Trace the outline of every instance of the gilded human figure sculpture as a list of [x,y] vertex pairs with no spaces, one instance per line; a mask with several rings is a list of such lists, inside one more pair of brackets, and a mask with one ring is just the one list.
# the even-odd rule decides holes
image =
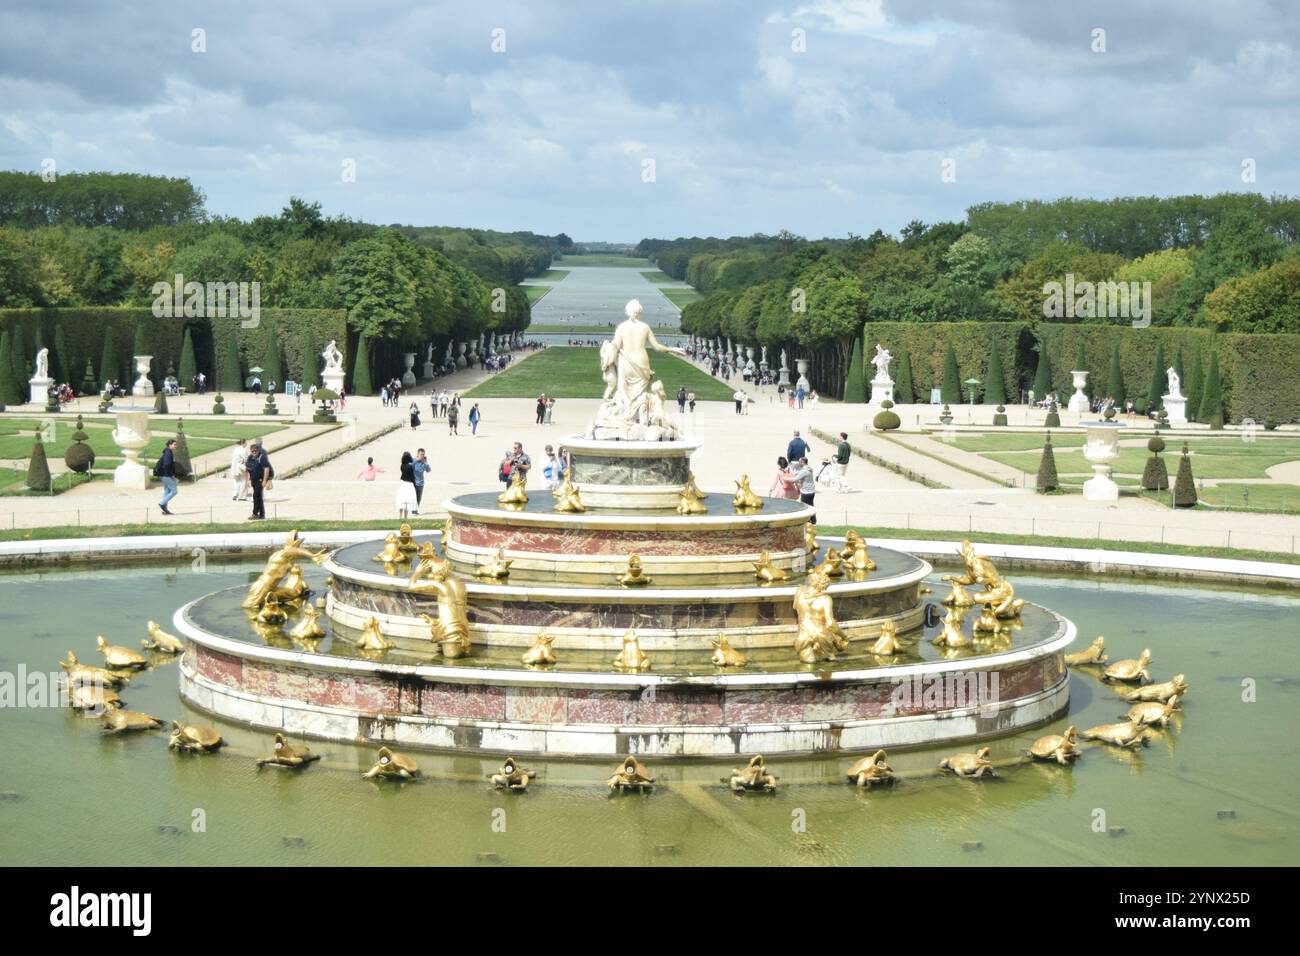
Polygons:
[[290,570],[296,560],[302,558],[309,559],[319,566],[326,558],[327,550],[312,552],[306,549],[304,540],[299,537],[295,529],[289,532],[284,545],[269,556],[265,570],[250,587],[242,605],[245,609],[260,608],[266,599]]
[[388,564],[400,564],[409,560],[409,556],[400,546],[398,534],[390,532],[386,535],[384,545],[380,553],[374,556],[372,560]]
[[556,656],[553,649],[554,636],[542,628],[537,634],[531,647],[522,656],[521,660],[525,666],[534,667],[554,666],[556,662]]
[[733,498],[733,506],[739,510],[751,510],[760,509],[764,506],[762,499],[753,492],[750,486],[750,482],[747,474],[743,474],[735,482],[737,489]]
[[509,505],[526,505],[529,500],[525,489],[526,473],[521,469],[516,469],[509,487],[498,496],[498,503]]
[[707,507],[704,502],[706,497],[698,487],[693,473],[691,473],[686,484],[678,494],[678,501],[676,507],[677,513],[686,515],[707,513]]
[[868,757],[864,757],[852,765],[846,772],[849,780],[859,787],[869,787],[894,783],[895,779],[892,768],[887,761],[887,753],[884,749],[880,749]]
[[1164,702],[1175,695],[1180,699],[1187,694],[1188,686],[1184,674],[1179,674],[1168,681],[1150,684],[1136,689],[1124,695],[1127,701],[1153,701]]
[[729,778],[723,778],[723,782],[727,782],[731,790],[739,792],[744,791],[772,792],[776,789],[777,777],[769,772],[762,755],[754,755],[744,769],[733,769]]
[[621,764],[607,782],[609,790],[647,790],[652,789],[655,778],[649,774],[648,769],[633,757],[629,756]]
[[893,656],[905,652],[906,648],[897,638],[897,624],[892,620],[886,620],[881,623],[880,635],[871,648],[871,654],[878,656]]
[[760,581],[767,583],[787,581],[790,576],[788,572],[774,565],[766,549],[762,549],[760,553],[758,562],[752,562],[755,569],[755,577]]
[[495,788],[522,791],[526,789],[535,775],[533,771],[520,767],[517,761],[512,757],[507,757],[505,761],[497,773],[490,775],[489,779]]
[[362,629],[361,635],[357,642],[357,647],[364,651],[379,652],[386,651],[392,648],[393,644],[385,638],[381,632],[377,617],[371,616]]
[[711,660],[714,665],[720,667],[741,667],[746,666],[747,662],[745,655],[733,648],[730,644],[725,634],[719,633],[717,637],[710,642],[713,648]]
[[362,774],[363,779],[389,779],[408,780],[420,775],[417,762],[407,756],[392,750],[385,746],[379,749],[376,762],[369,770]]
[[156,621],[150,620],[146,626],[148,638],[141,640],[141,645],[146,649],[171,654],[178,654],[183,653],[185,646],[181,640],[167,632],[163,631]]
[[651,583],[652,579],[645,575],[640,557],[635,553],[629,553],[627,560],[627,565],[625,569],[616,579],[621,586],[628,587],[646,586]]
[[117,645],[110,645],[102,635],[96,637],[96,647],[104,657],[105,663],[109,668],[119,670],[142,670],[148,667],[149,662],[147,658],[139,653],[129,648]]
[[303,607],[301,618],[290,630],[290,637],[296,641],[308,641],[319,640],[325,636],[325,632],[319,621],[315,607],[311,603]]
[[439,556],[433,542],[427,540],[416,553],[413,559],[415,563],[410,577],[407,585],[413,589],[419,582],[430,578],[445,568],[450,570],[450,563],[443,557]]
[[452,573],[449,564],[445,563],[431,574],[418,590],[434,592],[437,597],[437,621],[425,613],[420,616],[430,627],[432,640],[440,644],[444,656],[453,658],[469,655],[471,648],[468,614],[468,594],[464,583]]
[[486,564],[476,566],[475,573],[477,577],[502,579],[508,577],[510,567],[514,560],[504,558],[504,549],[499,547]]
[[204,725],[184,725],[177,721],[173,721],[168,748],[194,752],[212,752],[221,747],[224,742],[220,734],[212,728]]
[[1082,651],[1064,655],[1064,661],[1068,666],[1098,665],[1106,663],[1107,657],[1105,650],[1105,636],[1097,636],[1087,648]]
[[817,530],[815,525],[809,522],[804,525],[804,545],[810,559],[820,549],[817,541]]
[[582,513],[586,511],[585,506],[581,500],[579,491],[566,475],[564,482],[552,492],[557,500],[554,508],[555,512],[568,513]]
[[991,749],[986,746],[973,753],[960,753],[944,758],[938,766],[942,769],[947,770],[959,776],[977,778],[995,776],[993,765],[990,759]]
[[639,671],[651,669],[651,662],[648,656],[641,650],[638,637],[635,628],[630,628],[624,635],[622,639],[623,645],[622,650],[613,663],[616,669],[628,671]]
[[1075,726],[1069,726],[1063,735],[1050,734],[1040,737],[1034,741],[1026,751],[1033,759],[1044,761],[1054,761],[1066,766],[1081,755],[1077,742],[1077,732]]
[[297,769],[321,758],[305,746],[300,747],[290,744],[283,733],[276,733],[274,738],[273,753],[270,757],[257,759],[257,767],[268,765]]
[[1142,684],[1151,682],[1151,676],[1147,667],[1152,659],[1150,649],[1144,649],[1138,659],[1128,659],[1115,662],[1106,667],[1102,676],[1103,682],[1130,682]]
[[808,663],[833,660],[837,652],[848,648],[848,639],[834,617],[833,601],[828,591],[829,581],[825,573],[815,568],[807,577],[805,583],[798,588],[794,597],[794,607],[798,620],[798,630],[795,642],[795,649],[801,661]]

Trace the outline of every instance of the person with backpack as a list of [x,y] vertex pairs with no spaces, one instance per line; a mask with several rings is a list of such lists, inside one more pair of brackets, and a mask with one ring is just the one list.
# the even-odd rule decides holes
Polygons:
[[164,450],[157,462],[153,472],[156,477],[160,478],[164,488],[164,494],[159,504],[161,511],[166,515],[174,514],[167,508],[168,504],[178,493],[176,474],[174,450],[177,443],[176,439],[169,439],[166,443]]
[[499,466],[498,477],[503,484],[509,486],[511,479],[511,473],[513,465],[512,451],[508,450],[505,455]]
[[477,402],[472,406],[468,416],[468,420],[470,424],[472,437],[476,437],[477,427],[481,418],[481,414]]
[[447,419],[449,427],[449,435],[458,435],[459,404],[451,404],[447,410]]
[[248,520],[265,520],[264,496],[264,489],[271,488],[274,470],[265,451],[260,442],[251,444],[246,465],[253,494],[252,505],[253,510]]

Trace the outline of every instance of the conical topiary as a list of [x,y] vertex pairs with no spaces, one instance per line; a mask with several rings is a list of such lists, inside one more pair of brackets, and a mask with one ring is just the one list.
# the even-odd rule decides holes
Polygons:
[[181,387],[189,389],[193,388],[197,374],[197,365],[192,337],[192,331],[190,326],[186,326],[184,330],[178,377]]
[[941,389],[941,399],[945,404],[954,403],[960,403],[962,399],[960,375],[955,350],[950,341],[946,352]]
[[154,407],[155,414],[164,415],[169,414],[168,406],[165,392],[161,390],[156,392]]
[[5,406],[9,404],[21,404],[23,400],[16,387],[16,378],[13,372],[11,351],[12,347],[11,333],[7,329],[0,333],[0,411],[4,410]]
[[267,346],[264,363],[263,380],[268,383],[275,382],[278,388],[284,381],[283,369],[280,354],[277,330],[273,321],[267,320]]
[[891,400],[884,400],[881,404],[882,410],[873,418],[873,428],[883,431],[898,429],[902,423],[898,414],[892,411],[894,404]]
[[1174,506],[1179,507],[1191,507],[1196,505],[1198,501],[1190,458],[1188,444],[1184,442],[1182,454],[1175,482],[1174,495]]
[[901,404],[910,404],[914,402],[915,398],[912,369],[908,349],[904,346],[900,351],[900,358],[897,378],[894,391],[896,397]]
[[73,444],[70,445],[65,453],[64,462],[71,471],[79,473],[87,473],[93,466],[96,457],[90,446],[84,443],[88,437],[84,430],[82,415],[78,415],[74,432],[72,436]]
[[1147,446],[1153,455],[1147,460],[1140,483],[1143,489],[1160,491],[1168,489],[1169,483],[1166,465],[1160,454],[1166,446],[1164,439],[1157,435],[1148,440]]
[[176,478],[194,477],[193,467],[188,450],[187,438],[184,432],[183,419],[178,419],[175,433],[176,445],[173,450]]
[[318,349],[312,343],[312,337],[307,333],[302,338],[303,366],[300,376],[300,382],[303,392],[310,394],[311,388],[321,386]]
[[1147,408],[1153,410],[1162,406],[1163,397],[1167,392],[1167,373],[1164,361],[1162,341],[1157,343],[1151,382],[1147,397]]
[[120,382],[120,371],[113,327],[110,325],[105,328],[105,334],[99,369],[99,381],[105,388],[111,380]]
[[1116,407],[1125,407],[1127,399],[1120,358],[1119,344],[1117,339],[1111,356],[1106,389],[1108,394],[1114,401]]
[[82,395],[95,395],[98,391],[98,384],[95,378],[94,373],[93,364],[90,359],[87,359],[80,389]]
[[1045,422],[1045,427],[1050,428],[1060,428],[1059,408],[1054,401],[1049,407]]
[[1052,390],[1052,376],[1050,359],[1047,352],[1045,343],[1040,343],[1039,358],[1033,384],[1034,397],[1039,400],[1044,399]]
[[237,337],[232,332],[226,339],[226,347],[222,350],[221,359],[218,367],[217,384],[218,391],[229,390],[238,391],[243,388],[243,381]]
[[368,337],[363,333],[359,336],[353,378],[353,392],[358,395],[367,396],[374,394],[370,371],[370,353]]
[[991,346],[986,378],[987,385],[984,392],[983,403],[1001,406],[1007,401],[1005,381],[1000,351],[996,342]]
[[1039,492],[1047,492],[1057,490],[1059,486],[1059,482],[1052,443],[1051,445],[1050,431],[1046,436],[1036,480],[1036,487]]
[[1224,426],[1221,386],[1217,356],[1217,352],[1211,351],[1205,385],[1198,412],[1200,420],[1208,422],[1212,430],[1221,430]]
[[27,488],[34,490],[47,491],[51,490],[51,475],[46,456],[45,448],[38,430],[31,456],[25,482]]
[[843,389],[843,398],[844,402],[865,403],[867,399],[864,373],[862,339],[855,336],[850,362]]

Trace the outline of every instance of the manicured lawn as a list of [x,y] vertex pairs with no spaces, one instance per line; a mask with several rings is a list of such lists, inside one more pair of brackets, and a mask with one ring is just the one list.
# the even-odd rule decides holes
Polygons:
[[[611,336],[614,328],[613,324],[600,325],[586,324],[553,324],[549,325],[530,325],[524,334],[589,335]],[[680,328],[676,326],[669,326],[653,325],[656,335],[663,334],[680,334]]]
[[589,266],[620,267],[636,268],[641,270],[653,268],[653,263],[648,259],[608,254],[589,254],[587,255],[565,255],[559,258],[558,263],[565,268]]
[[549,281],[558,282],[568,275],[568,270],[560,269],[549,269],[539,275],[534,277],[530,277],[530,281]]
[[[1204,503],[1237,510],[1263,511],[1277,513],[1300,513],[1300,486],[1288,484],[1233,484],[1229,483],[1198,488],[1198,498]],[[1249,492],[1249,499],[1243,498],[1243,492]]]
[[662,287],[658,290],[677,307],[680,309],[691,303],[700,299],[700,294],[692,288],[664,288]]
[[649,271],[642,271],[641,274],[645,279],[653,284],[660,285],[676,284],[679,280],[674,279],[670,276],[660,270],[656,269]]
[[530,305],[534,304],[544,298],[553,288],[553,286],[547,285],[536,285],[530,284],[521,286],[525,292]]
[[[262,422],[187,420],[184,426],[191,457],[211,452],[232,443],[237,437],[256,438],[281,430],[286,426],[282,424]],[[27,418],[0,418],[0,459],[28,459],[31,453],[36,432],[43,424],[42,420]],[[98,459],[118,456],[120,452],[110,436],[115,423],[111,418],[98,417],[85,420],[86,441]],[[62,415],[52,417],[55,430],[54,440],[47,443],[46,453],[52,458],[61,459],[71,443],[76,421],[74,416]],[[151,419],[151,442],[141,455],[151,461],[160,453],[167,439],[174,436],[176,418]]]
[[[464,397],[477,398],[506,397],[535,397],[542,392],[560,398],[600,398],[606,389],[600,373],[599,348],[553,347],[531,355],[469,390]],[[650,359],[656,377],[662,380],[670,402],[681,385],[694,392],[699,400],[730,400],[734,390],[674,355],[652,352]]]
[[[1217,454],[1204,449],[1193,440],[1190,444],[1193,474],[1199,478],[1267,478],[1266,469],[1273,465],[1300,458],[1300,450],[1288,451],[1277,448],[1258,453],[1243,451],[1248,445],[1239,443]],[[987,453],[983,456],[1030,473],[1036,473],[1042,450],[1036,449],[1031,451]],[[1111,466],[1118,473],[1140,475],[1150,454],[1145,448],[1121,447],[1119,457]],[[1080,450],[1056,449],[1055,456],[1058,473],[1090,472],[1091,468]],[[1164,455],[1171,477],[1177,470],[1180,447],[1171,442]]]
[[[50,491],[36,491],[26,488],[26,469],[2,468],[0,472],[0,496],[49,495]],[[93,479],[91,475],[67,472],[54,478],[53,494],[57,494]]]
[[[1044,444],[1044,435],[1015,433],[1006,434],[962,435],[948,443],[962,450],[980,454],[992,451],[1009,451],[1032,450],[1041,451]],[[1053,433],[1052,438],[1053,448],[1081,447],[1085,440],[1083,434],[1065,434]]]

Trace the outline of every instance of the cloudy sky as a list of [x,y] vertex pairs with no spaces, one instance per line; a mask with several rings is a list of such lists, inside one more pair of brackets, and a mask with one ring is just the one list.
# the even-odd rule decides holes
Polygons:
[[[452,224],[567,234],[581,240],[792,231],[811,236],[894,231],[910,219],[959,219],[968,205],[989,200],[1250,190],[1300,194],[1300,7],[1289,0],[654,0],[477,0],[470,2],[287,0],[0,0],[0,168],[37,170],[50,158],[60,171],[100,169],[190,177],[206,194],[211,212],[246,217],[278,210],[291,194],[322,202],[327,212],[383,223]],[[1245,160],[1253,161],[1255,182],[1242,182]]]

